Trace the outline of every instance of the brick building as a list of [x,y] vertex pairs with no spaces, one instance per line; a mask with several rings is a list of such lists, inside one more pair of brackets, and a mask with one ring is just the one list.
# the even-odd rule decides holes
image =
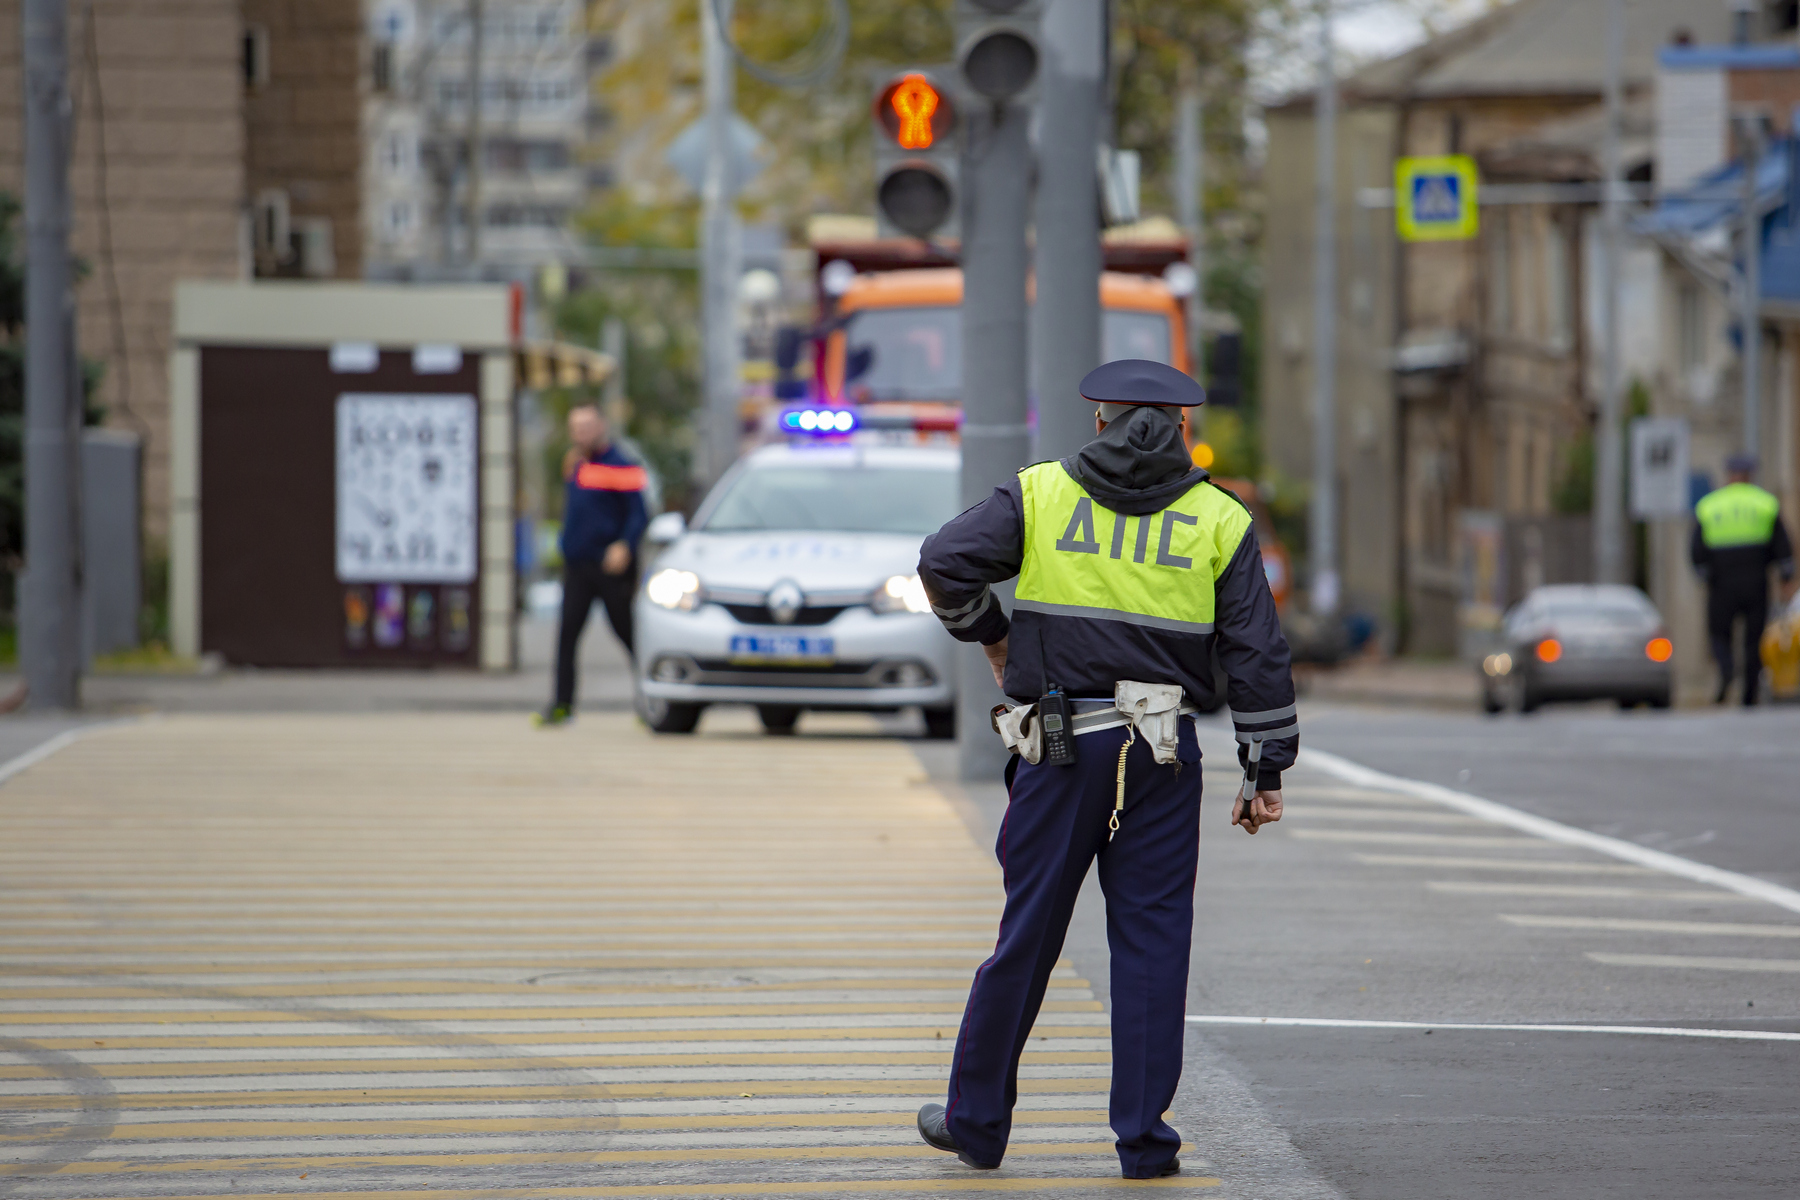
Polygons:
[[[77,290],[79,347],[83,355],[105,366],[99,397],[111,425],[136,431],[144,438],[145,525],[152,555],[167,539],[169,446],[167,367],[172,323],[173,283],[182,278],[233,278],[248,272],[244,235],[245,149],[239,0],[132,0],[70,7],[70,88],[76,113],[70,177],[75,210],[70,244],[86,270]],[[23,160],[19,1],[0,0],[0,190],[21,196]]]

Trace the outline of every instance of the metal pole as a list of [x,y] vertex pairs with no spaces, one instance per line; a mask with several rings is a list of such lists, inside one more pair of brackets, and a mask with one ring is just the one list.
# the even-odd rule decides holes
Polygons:
[[1203,315],[1205,310],[1205,247],[1203,221],[1204,199],[1204,122],[1202,93],[1196,83],[1183,87],[1177,103],[1176,163],[1177,167],[1177,220],[1189,239],[1189,263],[1196,275],[1196,289],[1186,302],[1187,333],[1192,372],[1197,379],[1205,380]]
[[1314,377],[1313,406],[1314,466],[1310,516],[1311,605],[1316,614],[1327,617],[1337,610],[1339,598],[1337,551],[1335,390],[1336,338],[1336,92],[1331,0],[1319,0],[1318,88],[1316,110],[1314,321]]
[[614,369],[603,386],[602,397],[603,414],[611,430],[616,434],[623,434],[628,420],[626,386],[628,365],[627,358],[628,351],[625,322],[620,316],[608,316],[602,323],[601,350],[614,361]]
[[1743,451],[1753,456],[1758,452],[1761,392],[1761,335],[1760,302],[1762,289],[1760,252],[1761,215],[1756,182],[1762,149],[1760,125],[1753,117],[1740,123],[1744,145],[1744,216],[1743,239],[1744,266],[1742,279],[1740,324],[1743,338],[1742,363],[1743,408],[1742,423]]
[[[985,498],[1029,460],[1030,438],[1027,422],[1027,318],[1025,296],[1029,258],[1025,227],[1031,199],[1028,110],[1016,105],[978,106],[966,123],[961,167],[964,294],[962,307],[963,357],[962,502],[966,507]],[[1007,754],[989,726],[989,709],[1001,699],[978,647],[960,645],[957,728],[962,777],[992,780],[1002,771]]]
[[1596,494],[1594,498],[1595,578],[1598,583],[1623,583],[1627,576],[1624,505],[1620,304],[1623,204],[1620,176],[1620,130],[1625,23],[1624,0],[1608,0],[1605,57],[1606,126],[1602,151],[1603,270],[1601,308],[1603,326],[1602,377],[1597,448]]
[[68,159],[71,111],[67,79],[66,0],[25,0],[23,8],[25,226],[27,241],[26,312],[25,571],[21,580],[19,610],[19,655],[32,709],[66,709],[79,703],[81,605],[78,557],[80,409],[74,363],[68,241],[71,218]]
[[1041,25],[1043,56],[1039,129],[1055,133],[1038,138],[1039,185],[1036,195],[1036,298],[1033,308],[1030,351],[1037,412],[1037,459],[1071,456],[1094,436],[1092,408],[1078,401],[1079,380],[1102,361],[1099,279],[1103,264],[1095,170],[1103,95],[1104,0],[1050,0]]
[[478,264],[481,256],[483,151],[482,139],[484,28],[484,0],[470,0],[470,16],[471,35],[468,73],[470,101],[466,139],[467,143],[468,173],[466,204],[468,226],[467,259],[472,266]]
[[704,87],[707,147],[706,170],[702,188],[701,274],[704,357],[705,414],[695,462],[696,482],[705,487],[718,479],[735,459],[738,447],[740,351],[736,326],[736,285],[740,272],[737,222],[732,201],[736,182],[731,176],[731,122],[734,111],[735,68],[718,19],[730,20],[733,0],[700,0],[704,42]]

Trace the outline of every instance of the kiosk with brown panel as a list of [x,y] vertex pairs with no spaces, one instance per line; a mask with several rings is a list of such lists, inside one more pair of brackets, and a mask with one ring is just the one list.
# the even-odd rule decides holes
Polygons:
[[178,284],[172,365],[171,627],[178,653],[220,655],[227,663],[271,667],[458,666],[506,669],[514,665],[514,513],[513,404],[517,304],[505,286],[428,287],[260,282]]

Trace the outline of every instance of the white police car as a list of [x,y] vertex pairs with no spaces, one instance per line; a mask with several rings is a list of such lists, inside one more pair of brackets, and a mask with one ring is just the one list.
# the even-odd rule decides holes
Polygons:
[[954,736],[954,643],[932,613],[916,572],[921,542],[959,511],[959,454],[954,448],[842,445],[766,445],[740,460],[707,496],[690,527],[674,512],[654,519],[646,540],[667,545],[649,564],[634,606],[639,707],[658,732],[691,733],[707,704],[753,703],[768,733],[791,733],[803,709],[882,711],[921,707],[931,736]]

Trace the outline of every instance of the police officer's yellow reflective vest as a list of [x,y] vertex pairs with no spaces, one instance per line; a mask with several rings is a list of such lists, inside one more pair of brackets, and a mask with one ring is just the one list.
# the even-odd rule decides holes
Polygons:
[[1173,632],[1212,633],[1215,615],[1215,582],[1233,557],[1251,525],[1250,513],[1231,495],[1203,480],[1159,512],[1142,516],[1123,516],[1100,505],[1055,461],[1031,466],[1020,473],[1023,503],[1024,553],[1016,590],[1015,609],[1048,614],[1114,620]]
[[1714,549],[1761,544],[1771,540],[1778,516],[1779,501],[1773,494],[1746,482],[1729,484],[1707,494],[1696,505],[1696,514],[1705,546]]

